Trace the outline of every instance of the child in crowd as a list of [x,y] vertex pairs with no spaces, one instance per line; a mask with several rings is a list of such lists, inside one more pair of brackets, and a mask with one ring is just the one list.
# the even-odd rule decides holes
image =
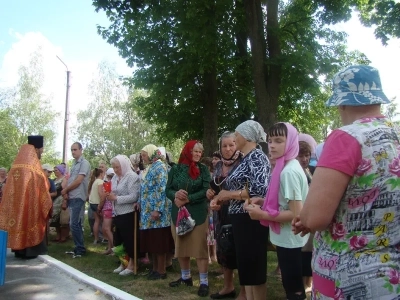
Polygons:
[[299,151],[298,132],[290,123],[278,123],[271,127],[268,133],[268,142],[270,157],[277,160],[272,173],[271,180],[266,198],[262,208],[257,205],[246,205],[245,209],[248,211],[252,219],[260,220],[262,224],[270,227],[270,239],[272,244],[276,246],[278,261],[281,270],[283,286],[288,300],[301,300],[306,299],[302,275],[302,254],[301,250],[307,241],[308,235],[302,237],[299,235],[294,235],[291,229],[291,221],[300,213],[303,203],[307,196],[308,190],[307,178],[302,168],[296,158]]
[[92,173],[88,188],[90,209],[92,212],[95,220],[93,226],[94,244],[97,244],[99,241],[99,229],[101,215],[98,212],[98,207],[101,201],[105,196],[103,188],[103,182],[104,174],[103,169],[99,168],[95,168]]

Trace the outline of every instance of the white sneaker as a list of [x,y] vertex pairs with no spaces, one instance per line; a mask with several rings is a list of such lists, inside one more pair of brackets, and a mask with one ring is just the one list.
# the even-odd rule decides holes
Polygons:
[[132,274],[134,273],[133,271],[129,269],[126,269],[122,271],[118,274],[122,276],[127,276]]
[[123,271],[124,269],[124,268],[121,264],[118,268],[113,271],[113,273],[119,273]]

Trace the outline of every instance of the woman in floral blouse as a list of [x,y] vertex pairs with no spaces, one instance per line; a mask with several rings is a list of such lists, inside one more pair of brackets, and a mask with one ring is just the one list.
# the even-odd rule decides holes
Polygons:
[[167,167],[165,163],[161,161],[162,154],[156,146],[151,144],[144,147],[141,151],[141,156],[147,167],[142,174],[140,194],[140,242],[141,252],[152,254],[153,269],[148,276],[148,280],[166,279],[166,255],[172,251],[174,246],[170,228],[171,207],[171,203],[166,197],[165,190],[168,176]]
[[349,67],[335,75],[333,83],[333,95],[327,102],[327,106],[337,106],[344,126],[333,131],[327,139],[316,169],[304,207],[298,218],[292,222],[294,232],[316,232],[314,241],[313,262],[313,291],[312,299],[361,299],[365,300],[386,299],[399,299],[400,289],[400,162],[399,130],[381,112],[381,104],[391,103],[383,93],[378,70],[369,66],[358,65]]

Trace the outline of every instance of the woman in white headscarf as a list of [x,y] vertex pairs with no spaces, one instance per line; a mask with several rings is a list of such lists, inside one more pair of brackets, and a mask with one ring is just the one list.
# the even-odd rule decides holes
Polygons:
[[130,259],[126,270],[122,264],[113,272],[123,276],[133,274],[133,269],[135,265],[134,256],[134,235],[133,231],[134,227],[134,204],[138,201],[140,185],[139,176],[131,170],[131,163],[128,157],[124,155],[118,155],[110,161],[115,173],[111,181],[112,189],[111,193],[106,193],[107,199],[111,201],[113,205],[113,221],[115,225],[114,245],[117,246],[123,244],[125,250]]

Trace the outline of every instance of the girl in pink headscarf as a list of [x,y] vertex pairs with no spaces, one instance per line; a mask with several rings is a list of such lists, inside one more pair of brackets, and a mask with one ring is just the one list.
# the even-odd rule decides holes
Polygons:
[[289,123],[277,123],[268,130],[268,143],[269,153],[272,159],[276,159],[276,164],[273,170],[271,179],[266,198],[261,209],[259,205],[246,205],[245,209],[249,212],[250,218],[260,220],[262,225],[270,227],[270,239],[272,244],[276,246],[278,261],[281,270],[283,286],[285,290],[287,299],[306,299],[303,283],[302,272],[302,258],[301,249],[307,241],[308,236],[302,237],[293,234],[291,228],[291,221],[299,214],[308,191],[307,179],[301,166],[296,159],[299,150],[298,133],[296,129]]

